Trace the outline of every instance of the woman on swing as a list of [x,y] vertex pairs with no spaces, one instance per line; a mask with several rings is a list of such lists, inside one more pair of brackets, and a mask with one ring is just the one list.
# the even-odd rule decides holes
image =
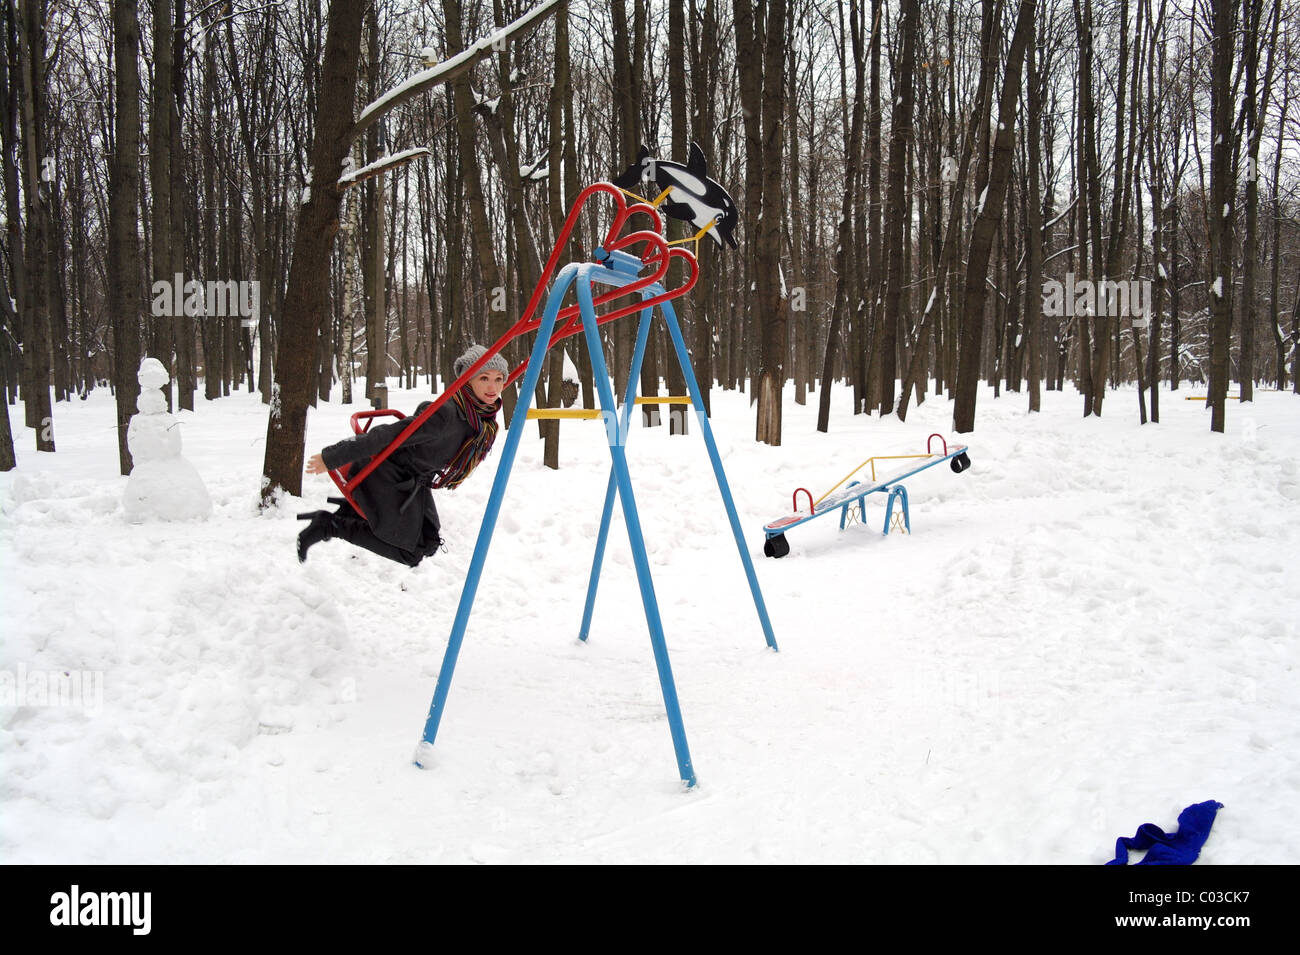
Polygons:
[[[297,551],[300,562],[306,561],[308,550],[319,542],[338,538],[413,568],[441,546],[440,523],[430,487],[457,488],[486,457],[498,432],[496,415],[509,368],[500,354],[493,356],[479,371],[372,472],[352,493],[366,517],[342,500],[337,511],[320,510],[297,516],[311,522],[298,536]],[[410,422],[405,420],[377,426],[327,447],[310,458],[306,467],[307,474],[319,475],[352,463],[355,473],[396,438]],[[473,345],[452,365],[457,379],[487,352],[482,345]],[[416,409],[417,416],[430,402],[424,402]]]

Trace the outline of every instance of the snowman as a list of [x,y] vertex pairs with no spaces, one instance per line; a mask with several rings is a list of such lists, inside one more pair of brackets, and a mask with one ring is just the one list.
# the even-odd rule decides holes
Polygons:
[[126,518],[134,524],[150,520],[180,520],[209,517],[212,509],[210,496],[198,472],[181,454],[182,443],[178,420],[166,410],[166,398],[161,389],[169,383],[169,373],[156,358],[144,358],[137,375],[141,388],[137,401],[138,413],[130,418],[127,440],[134,464],[126,486],[123,502]]

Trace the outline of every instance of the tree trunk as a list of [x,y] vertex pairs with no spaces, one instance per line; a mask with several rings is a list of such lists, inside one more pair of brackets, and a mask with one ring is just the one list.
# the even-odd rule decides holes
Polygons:
[[[1092,256],[1091,275],[1094,281],[1106,278],[1102,238],[1100,179],[1100,164],[1096,142],[1096,111],[1093,90],[1094,67],[1093,50],[1093,18],[1091,0],[1075,0],[1076,27],[1079,44],[1079,81],[1078,128],[1079,142],[1078,177],[1080,202],[1078,230],[1079,238],[1079,262],[1088,269],[1088,251]],[[1076,326],[1079,332],[1079,355],[1081,386],[1084,398],[1084,416],[1099,414],[1105,391],[1105,377],[1109,366],[1110,338],[1105,320],[1097,317],[1076,316]]]
[[[685,65],[685,0],[669,0],[668,61],[668,81],[670,104],[670,120],[673,157],[681,162],[688,157],[689,143],[687,114],[688,108]],[[665,377],[668,393],[672,395],[682,395],[685,390],[685,377],[671,347],[666,347],[664,353]],[[669,434],[686,434],[689,419],[684,406],[669,406]],[[685,340],[690,341],[691,297],[687,296],[677,300],[675,307]],[[685,267],[681,264],[673,263],[668,274],[669,287],[679,287],[684,281]],[[686,238],[687,230],[681,220],[671,219],[667,222],[669,239]]]
[[321,86],[311,154],[311,182],[309,200],[301,206],[281,323],[276,365],[278,378],[268,420],[261,500],[263,507],[273,502],[278,489],[297,495],[301,493],[307,409],[315,391],[314,366],[320,319],[328,306],[328,284],[321,279],[328,273],[333,238],[339,227],[340,191],[336,183],[349,150],[349,134],[354,110],[363,0],[330,0]]
[[[365,200],[365,224],[363,229],[362,268],[366,298],[365,339],[367,354],[365,399],[373,403],[376,388],[386,384],[387,359],[386,322],[387,308],[385,276],[386,272],[385,210],[386,198],[386,177],[381,175],[368,179],[363,185]],[[382,69],[377,6],[371,2],[366,9],[364,29],[367,47],[364,63],[368,92],[372,100],[380,95],[382,88]],[[366,131],[364,157],[367,164],[375,162],[387,151],[386,143],[381,140],[380,125],[376,123]]]
[[755,392],[757,400],[756,439],[773,446],[781,444],[782,395],[787,336],[787,315],[779,279],[781,265],[782,161],[784,138],[781,127],[785,109],[785,89],[786,33],[785,0],[775,0],[767,5],[767,21],[763,54],[762,136],[762,188],[759,231],[755,252],[757,271],[757,301],[763,329],[758,383]]
[[[1269,321],[1274,337],[1276,353],[1276,386],[1279,391],[1285,391],[1287,384],[1286,355],[1286,337],[1282,334],[1279,304],[1279,276],[1281,253],[1280,241],[1281,237],[1282,208],[1279,191],[1282,155],[1282,149],[1276,149],[1272,180],[1272,199],[1273,221],[1271,251],[1270,298]],[[1284,83],[1278,128],[1285,129],[1290,99],[1290,83]]]
[[1211,412],[1211,431],[1222,433],[1225,429],[1225,408],[1229,370],[1228,365],[1232,315],[1234,217],[1233,146],[1235,140],[1232,124],[1232,91],[1231,78],[1235,45],[1236,5],[1229,0],[1211,0],[1212,84],[1210,201],[1208,210],[1210,251],[1208,276],[1211,303],[1209,401]]
[[[718,58],[713,55],[718,43],[716,0],[705,0],[702,14],[697,11],[696,0],[691,0],[691,23],[693,28],[698,25],[698,33],[693,29],[691,42],[692,76],[695,80],[694,99],[695,108],[692,112],[693,136],[707,157],[716,158],[714,150],[717,103],[714,91],[718,74]],[[699,285],[694,292],[699,298],[694,311],[694,369],[706,413],[711,411],[711,390],[714,377],[716,313],[721,274],[702,291]],[[723,256],[709,243],[705,243],[698,252],[702,274],[718,273],[723,265]]]
[[1025,50],[1032,35],[1036,0],[1021,0],[1014,33],[1008,53],[998,115],[998,127],[992,153],[983,155],[977,181],[987,181],[972,231],[961,316],[962,341],[958,368],[954,413],[954,430],[961,434],[973,431],[983,333],[982,323],[986,293],[986,277],[993,236],[1001,219],[1007,183],[1012,162],[1016,105]]
[[1169,265],[1170,315],[1170,391],[1177,391],[1181,375],[1180,369],[1181,325],[1179,271],[1179,216],[1178,198],[1175,193],[1166,209],[1167,229],[1170,237],[1168,259]]
[[[854,385],[854,414],[869,412],[880,400],[871,383],[879,378],[879,349],[872,346],[884,337],[876,333],[883,319],[880,300],[885,283],[886,258],[883,241],[881,171],[882,133],[881,78],[883,0],[872,0],[870,41],[868,49],[869,88],[863,108],[866,127],[866,172],[865,181],[860,173],[856,180],[855,211],[852,222],[855,239],[850,245],[850,261],[859,260],[851,275],[852,283],[848,293],[853,332],[850,338],[850,353],[847,372]],[[865,245],[859,238],[864,223],[867,229]],[[865,270],[860,261],[865,253]]]
[[135,0],[113,0],[115,88],[115,147],[111,173],[108,297],[114,332],[113,374],[116,400],[120,472],[130,475],[133,464],[126,440],[129,418],[136,412],[136,399],[140,391],[137,376],[140,360],[140,324],[143,312],[140,284],[141,266],[138,232],[139,188],[139,25]]
[[1152,202],[1152,243],[1153,262],[1152,296],[1149,304],[1148,363],[1147,377],[1150,387],[1150,410],[1152,423],[1159,423],[1160,347],[1162,332],[1162,304],[1167,282],[1167,270],[1164,264],[1166,238],[1164,221],[1165,209],[1165,148],[1156,117],[1160,115],[1160,102],[1156,94],[1157,62],[1163,80],[1165,57],[1161,36],[1166,10],[1166,0],[1160,0],[1160,10],[1147,13],[1148,40],[1147,61],[1147,135],[1148,185]]
[[1024,340],[1029,353],[1028,370],[1029,412],[1041,412],[1042,350],[1043,224],[1040,180],[1041,172],[1041,131],[1042,99],[1047,77],[1039,73],[1036,61],[1036,42],[1027,47],[1027,128],[1026,143],[1028,195],[1025,204],[1027,232],[1027,252],[1028,266],[1026,287]]
[[1300,272],[1297,272],[1296,289],[1292,312],[1290,353],[1292,360],[1291,372],[1293,393],[1300,394]]
[[27,230],[24,261],[27,270],[26,285],[28,301],[19,303],[23,332],[23,382],[27,426],[35,430],[37,451],[54,451],[50,386],[51,358],[49,315],[49,291],[51,280],[49,265],[50,219],[49,206],[50,182],[45,182],[47,89],[46,72],[45,1],[30,0],[21,6],[22,23],[18,32],[19,60],[22,76],[21,97],[25,215]]
[[[740,102],[743,120],[745,167],[744,201],[740,211],[743,226],[742,235],[743,288],[740,296],[739,333],[735,337],[735,375],[743,381],[748,368],[743,331],[764,318],[761,314],[763,302],[761,293],[756,295],[758,284],[757,254],[762,242],[760,235],[764,160],[762,118],[764,71],[764,18],[769,12],[765,4],[753,4],[747,0],[733,0]],[[779,83],[782,77],[773,77]]]
[[[957,305],[958,253],[962,238],[962,225],[965,209],[963,198],[966,194],[970,165],[981,130],[987,126],[992,93],[994,28],[996,12],[993,0],[982,0],[981,48],[982,52],[980,77],[955,179],[952,185],[948,223],[938,257],[938,267],[934,285],[922,314],[918,338],[924,339],[928,327],[942,323],[945,309],[955,310]],[[942,357],[949,369],[942,376],[949,384],[949,395],[955,394],[958,335],[954,327],[944,334],[948,353]],[[912,386],[922,373],[921,353],[915,351],[902,389],[898,410],[899,420],[905,420]],[[986,154],[981,153],[979,174],[987,176]]]
[[1258,269],[1258,222],[1259,184],[1258,165],[1261,129],[1266,123],[1276,51],[1281,4],[1278,0],[1272,0],[1272,23],[1266,29],[1268,53],[1260,87],[1261,30],[1264,0],[1251,0],[1243,6],[1246,16],[1244,47],[1245,101],[1242,108],[1246,124],[1245,227],[1243,242],[1242,302],[1240,362],[1240,401],[1253,401],[1257,321],[1256,280]]
[[[171,191],[171,167],[174,144],[172,134],[172,13],[170,0],[152,0],[153,16],[153,80],[148,148],[151,207],[152,246],[151,253],[153,282],[164,281],[169,289],[177,280],[178,266],[178,244],[172,232]],[[150,354],[172,372],[173,326],[195,318],[184,314],[175,315],[170,307],[164,313],[153,315],[150,325]],[[170,382],[165,389],[168,411],[173,410],[173,394]]]
[[897,318],[902,311],[904,272],[904,217],[910,213],[904,206],[904,178],[908,170],[907,150],[914,133],[912,126],[913,120],[915,56],[920,14],[920,0],[905,0],[901,26],[902,52],[894,89],[894,107],[891,120],[890,163],[888,190],[888,223],[885,244],[888,261],[883,314],[883,339],[876,345],[880,355],[880,383],[879,406],[882,415],[892,413],[894,409],[897,368]]
[[[10,363],[11,346],[17,358],[17,348],[11,344],[22,338],[22,320],[13,308],[23,308],[28,299],[23,220],[19,183],[21,161],[19,155],[21,142],[19,134],[23,80],[18,52],[21,25],[15,18],[18,12],[12,4],[5,4],[2,14],[4,28],[5,60],[0,69],[0,138],[3,145],[3,164],[6,228],[6,255],[0,258],[9,282],[3,290],[3,325],[0,329],[0,362],[4,371],[0,401],[6,405],[3,424],[5,431],[0,450],[7,470],[13,468],[15,460],[7,406],[19,380],[26,389],[25,376]],[[12,300],[7,292],[11,287]]]
[[790,203],[790,215],[787,225],[788,241],[791,249],[790,302],[789,322],[792,334],[791,363],[795,388],[794,400],[797,405],[806,405],[806,378],[804,363],[806,337],[804,333],[802,308],[806,306],[806,302],[796,302],[794,296],[806,297],[806,280],[804,272],[802,224],[804,220],[802,203],[800,130],[799,125],[798,67],[796,62],[794,41],[795,5],[792,1],[787,10],[788,35],[792,50],[786,97],[789,154],[788,171]]
[[858,182],[862,176],[861,146],[865,119],[865,99],[866,65],[858,0],[849,0],[849,15],[855,85],[851,121],[845,145],[847,159],[845,183],[838,226],[835,265],[836,282],[818,395],[819,404],[817,430],[824,433],[828,431],[831,393],[835,377],[835,363],[849,291],[849,263],[851,255],[851,225]]
[[[483,295],[474,298],[488,305],[487,309],[466,300],[465,307],[487,312],[488,317],[488,344],[494,343],[507,332],[514,319],[503,309],[494,306],[502,299],[495,291],[505,286],[495,255],[496,245],[488,215],[476,145],[472,95],[469,76],[463,73],[452,81],[458,147],[461,155],[461,178],[469,207],[472,245],[478,266]],[[447,26],[446,53],[451,56],[465,49],[462,25],[462,5],[460,0],[443,0],[443,8]],[[516,389],[510,388],[503,395],[504,421],[510,420],[516,398]],[[470,342],[453,342],[453,350],[457,354]],[[516,350],[510,347],[506,352],[507,362],[512,361]]]

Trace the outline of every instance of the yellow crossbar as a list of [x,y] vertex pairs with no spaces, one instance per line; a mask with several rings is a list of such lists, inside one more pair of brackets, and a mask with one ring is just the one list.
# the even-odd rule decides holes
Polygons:
[[[549,408],[529,408],[526,414],[527,420],[576,419],[600,419],[604,413],[599,409]],[[635,398],[635,404],[640,405],[675,404],[691,404],[690,396],[649,396]]]
[[875,456],[869,459],[872,464],[872,480],[876,482],[876,475],[874,462],[878,460],[889,460],[919,458],[927,458],[934,455],[927,453],[925,454],[891,455],[887,456]]
[[529,408],[526,414],[527,420],[574,419],[598,419],[603,415],[600,409],[536,408]]
[[813,503],[814,507],[836,490],[855,474],[865,466],[871,465],[872,483],[876,483],[875,461],[915,458],[926,458],[934,455],[927,453],[925,454],[918,454],[874,456],[863,461]]

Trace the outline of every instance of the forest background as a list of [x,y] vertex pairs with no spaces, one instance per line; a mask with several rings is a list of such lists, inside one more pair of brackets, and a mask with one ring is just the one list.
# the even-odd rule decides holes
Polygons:
[[[406,0],[245,0],[241,2],[5,0],[0,101],[4,188],[0,360],[0,470],[15,466],[9,406],[19,400],[38,451],[54,452],[58,406],[103,386],[115,390],[121,473],[132,469],[125,437],[142,356],[158,357],[174,374],[168,405],[191,410],[240,390],[258,391],[269,410],[262,494],[300,493],[307,408],[340,390],[343,402],[384,402],[387,379],[439,388],[466,343],[495,341],[520,315],[573,200],[584,186],[626,169],[644,143],[654,155],[684,162],[693,141],[740,206],[739,251],[700,242],[701,281],[679,309],[706,404],[712,388],[750,390],[758,441],[781,443],[783,400],[819,399],[818,428],[828,428],[831,380],[852,387],[854,414],[898,414],[940,391],[953,399],[954,430],[973,431],[980,383],[1038,407],[1042,390],[1077,388],[1083,412],[1159,420],[1161,392],[1202,384],[1211,430],[1223,431],[1230,398],[1248,403],[1259,386],[1300,391],[1294,359],[1300,335],[1300,171],[1295,0],[928,0],[821,2]],[[554,348],[537,404],[594,403],[590,364],[582,349],[569,350],[576,380]],[[654,338],[643,371],[643,394],[683,391],[667,342]],[[607,224],[607,206],[582,213],[570,257],[583,260]],[[617,321],[603,329],[612,370],[626,376],[633,330]],[[1109,388],[1136,381],[1137,408],[1104,404]],[[558,468],[560,422],[542,422],[547,464]],[[646,407],[643,423],[685,432],[686,420]]]

